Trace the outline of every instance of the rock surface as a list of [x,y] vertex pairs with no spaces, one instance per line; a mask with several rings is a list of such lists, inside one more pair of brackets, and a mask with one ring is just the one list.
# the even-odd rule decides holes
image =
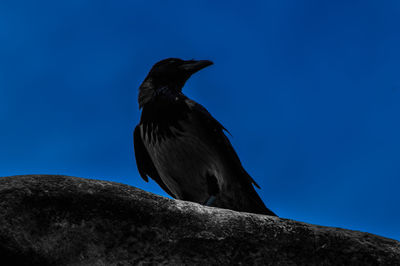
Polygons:
[[117,183],[64,176],[48,175],[32,175],[26,176],[0,177],[0,257],[2,261],[10,261],[9,265],[190,265],[400,265],[400,245],[398,241],[366,233],[335,228],[312,225],[291,220],[206,207],[197,204],[169,199],[149,193],[133,187]]

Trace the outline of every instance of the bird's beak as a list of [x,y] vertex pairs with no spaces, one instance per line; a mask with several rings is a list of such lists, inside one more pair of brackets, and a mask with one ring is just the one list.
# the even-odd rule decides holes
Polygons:
[[193,60],[188,60],[190,61],[185,61],[181,66],[181,68],[191,74],[193,74],[202,69],[213,64],[213,62],[208,60],[197,60],[199,61]]

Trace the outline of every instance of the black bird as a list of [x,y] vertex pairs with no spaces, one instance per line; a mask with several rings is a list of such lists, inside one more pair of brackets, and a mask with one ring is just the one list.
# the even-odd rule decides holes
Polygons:
[[191,75],[213,63],[207,60],[183,60],[175,58],[169,58],[155,64],[139,88],[138,102],[142,112],[140,122],[134,130],[134,144],[135,154],[138,170],[142,178],[148,183],[148,176],[155,180],[165,192],[174,198],[190,201],[212,206],[246,212],[271,215],[277,216],[266,207],[255,190],[253,185],[259,188],[257,184],[244,169],[238,157],[229,140],[224,133],[225,128],[201,105],[185,96],[182,92],[182,88]]

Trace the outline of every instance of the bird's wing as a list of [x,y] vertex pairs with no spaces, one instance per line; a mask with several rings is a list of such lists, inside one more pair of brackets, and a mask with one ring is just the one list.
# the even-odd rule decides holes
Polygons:
[[151,158],[149,155],[147,150],[143,143],[140,131],[139,125],[135,127],[133,139],[134,141],[134,151],[138,170],[142,178],[148,183],[148,176],[155,180],[162,189],[168,193],[171,197],[175,197],[168,188],[162,180],[158,172],[155,167]]
[[199,123],[201,123],[204,128],[208,129],[208,134],[210,134],[216,142],[218,149],[222,153],[225,158],[229,160],[229,164],[235,167],[237,167],[236,171],[240,173],[244,180],[240,180],[241,182],[245,182],[249,184],[254,184],[257,188],[261,188],[255,181],[245,170],[242,166],[239,158],[232,145],[227,137],[224,133],[224,130],[230,134],[228,130],[220,123],[201,105],[187,98],[187,103],[189,107],[197,119]]
[[187,103],[192,112],[192,114],[196,121],[202,128],[206,130],[205,134],[211,139],[218,152],[225,161],[225,162],[231,169],[233,174],[230,178],[235,178],[235,182],[240,184],[241,197],[246,198],[241,202],[245,202],[246,206],[242,206],[242,211],[246,211],[256,213],[276,216],[276,214],[267,208],[255,190],[253,184],[258,188],[260,188],[258,184],[254,180],[245,170],[242,165],[239,158],[226,135],[224,133],[225,128],[214,118],[211,115],[203,106],[187,98]]

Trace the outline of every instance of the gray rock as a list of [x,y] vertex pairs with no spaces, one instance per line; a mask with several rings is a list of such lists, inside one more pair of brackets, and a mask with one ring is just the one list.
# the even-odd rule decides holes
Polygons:
[[366,233],[336,228],[313,225],[286,219],[206,207],[193,203],[164,198],[126,185],[104,181],[53,175],[29,175],[29,176],[0,177],[0,257],[3,263],[7,260],[13,263],[1,265],[196,265],[400,265],[400,245],[398,241]]

